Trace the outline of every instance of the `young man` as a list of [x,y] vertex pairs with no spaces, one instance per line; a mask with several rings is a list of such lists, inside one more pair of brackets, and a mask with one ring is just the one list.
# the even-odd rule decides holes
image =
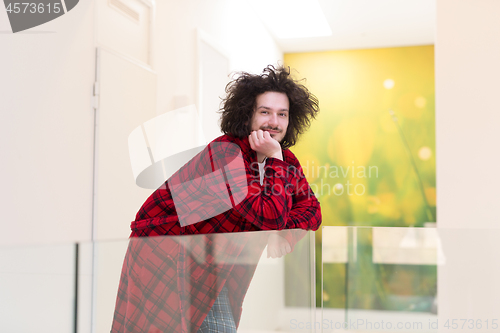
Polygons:
[[[300,237],[296,232],[287,231],[266,235],[266,239],[252,237],[257,233],[219,234],[251,231],[292,229],[317,230],[321,222],[320,207],[303,174],[298,159],[287,149],[296,143],[299,135],[305,131],[319,110],[317,98],[304,87],[292,79],[287,69],[268,66],[260,76],[243,73],[226,87],[227,96],[223,104],[220,129],[226,134],[211,142],[204,150],[185,165],[148,198],[139,211],[132,225],[131,239],[123,268],[118,294],[112,332],[236,332],[241,314],[241,306],[256,265],[238,265],[237,260],[244,254],[258,258],[266,242],[269,256],[275,258],[290,252]],[[166,235],[201,235],[190,237],[151,237]]]

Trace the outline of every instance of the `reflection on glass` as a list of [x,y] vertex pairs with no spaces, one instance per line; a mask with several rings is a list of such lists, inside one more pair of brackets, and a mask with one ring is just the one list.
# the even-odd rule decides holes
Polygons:
[[[2,307],[0,314],[2,332],[45,332],[56,333],[79,332],[109,332],[113,325],[113,331],[128,332],[196,332],[221,292],[226,292],[232,314],[240,332],[294,332],[299,323],[312,322],[314,315],[314,276],[311,269],[314,265],[314,233],[298,230],[294,230],[178,236],[147,237],[124,240],[77,244],[6,247],[0,249],[0,295]],[[292,247],[290,253],[282,255],[273,251],[273,241],[278,237],[286,239]],[[300,332],[313,332],[309,329]]]
[[391,326],[401,322],[411,326],[399,328],[421,332],[434,331],[428,327],[429,321],[437,318],[437,265],[445,262],[436,228],[382,228],[324,227],[323,232],[323,318],[334,318],[331,325],[351,325],[346,328],[365,330],[391,330],[387,325]]
[[[313,287],[314,278],[311,274],[314,264],[310,233],[303,230],[285,230],[277,232],[255,232],[134,238],[129,240],[119,284],[108,279],[110,275],[119,275],[115,268],[110,272],[106,263],[102,262],[95,274],[97,283],[96,298],[101,304],[97,304],[96,321],[103,329],[112,327],[112,332],[154,331],[163,332],[198,332],[215,304],[225,295],[238,332],[261,330],[268,331],[293,331],[293,322],[312,322],[314,299]],[[115,262],[123,259],[123,247],[100,242],[97,246],[99,255]],[[284,256],[272,252],[271,239],[276,236],[286,239],[292,246],[292,252]],[[112,293],[116,298],[116,304],[110,302]],[[115,250],[115,255],[109,254]]]
[[182,108],[176,109],[151,119],[133,130],[128,137],[128,144],[131,167],[137,185],[142,188],[157,189],[168,178],[176,171],[197,154],[205,147],[205,140],[201,128],[189,126],[179,126],[179,124],[199,124],[198,113],[194,105],[190,105]]
[[75,325],[76,297],[75,288],[76,248],[75,244],[65,244],[63,245],[41,245],[0,247],[0,331],[5,332],[73,332]]
[[[129,262],[142,265],[133,282],[138,286],[149,281],[158,280],[152,292],[131,300],[139,305],[142,298],[150,300],[166,294],[167,279],[161,279],[167,268],[186,273],[173,287],[184,287],[184,292],[170,293],[189,306],[199,301],[188,292],[199,282],[213,281],[202,295],[203,299],[212,297],[223,284],[249,285],[238,292],[245,295],[241,305],[238,332],[321,332],[344,331],[345,324],[349,331],[406,332],[437,332],[439,318],[439,330],[445,332],[497,332],[500,326],[500,310],[498,280],[500,273],[498,254],[500,250],[500,230],[457,229],[324,227],[322,232],[323,249],[322,270],[317,285],[323,292],[323,316],[314,317],[314,244],[311,231],[289,230],[283,235],[293,240],[294,250],[282,258],[267,258],[270,232],[163,237],[78,244],[0,247],[0,320],[2,332],[74,332],[92,332],[110,332],[123,260],[128,248]],[[157,304],[145,302],[141,309],[151,318],[156,318],[147,310],[169,302],[162,298]],[[437,294],[437,270],[439,270],[439,303],[435,302]],[[139,288],[130,294],[141,294]],[[179,260],[179,254],[184,254],[184,261]],[[194,283],[181,285],[180,281]],[[233,299],[239,294],[229,294]]]

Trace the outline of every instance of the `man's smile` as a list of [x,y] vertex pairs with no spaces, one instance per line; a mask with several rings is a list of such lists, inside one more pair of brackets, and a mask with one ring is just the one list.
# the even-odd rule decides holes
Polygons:
[[262,127],[261,129],[270,133],[272,135],[270,136],[281,133],[282,131],[280,129],[276,128]]

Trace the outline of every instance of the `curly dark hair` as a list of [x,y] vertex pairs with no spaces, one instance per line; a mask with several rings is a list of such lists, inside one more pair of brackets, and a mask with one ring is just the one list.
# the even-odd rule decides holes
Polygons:
[[319,111],[319,103],[317,98],[304,86],[297,81],[291,78],[290,72],[290,68],[280,67],[276,68],[270,64],[263,71],[262,75],[256,75],[243,72],[226,86],[226,98],[222,100],[221,115],[221,129],[223,133],[232,135],[236,137],[241,138],[248,136],[251,131],[251,121],[254,111],[257,96],[266,92],[278,92],[287,94],[289,102],[289,121],[286,133],[281,143],[283,149],[288,148],[296,144],[299,135],[305,132],[308,128],[312,119],[316,118]]

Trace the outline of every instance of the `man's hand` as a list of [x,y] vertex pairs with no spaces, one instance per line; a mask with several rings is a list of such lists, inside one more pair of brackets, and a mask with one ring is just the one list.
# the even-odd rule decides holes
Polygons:
[[262,156],[269,157],[277,158],[278,159],[283,160],[282,152],[280,144],[278,141],[272,138],[269,132],[261,130],[252,131],[249,137],[249,142],[252,149]]
[[275,233],[273,233],[269,236],[268,240],[267,249],[267,258],[279,258],[291,252],[291,247],[287,240],[284,238]]

